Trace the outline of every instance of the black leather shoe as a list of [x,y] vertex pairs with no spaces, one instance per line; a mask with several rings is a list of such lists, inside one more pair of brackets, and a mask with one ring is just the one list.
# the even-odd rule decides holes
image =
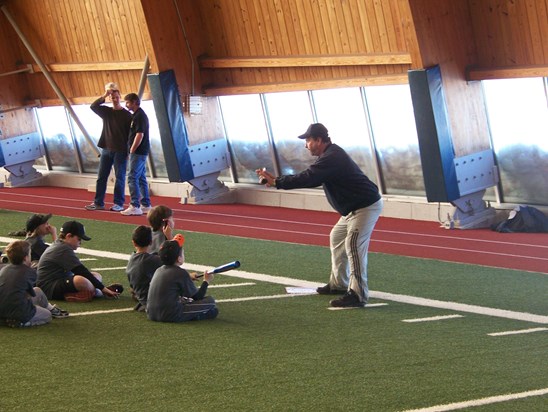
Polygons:
[[326,285],[322,287],[318,287],[316,290],[318,294],[326,295],[341,294],[345,294],[347,290],[337,289],[332,289],[330,285],[331,284],[326,284]]
[[339,307],[343,308],[348,307],[364,307],[366,304],[366,302],[360,300],[357,294],[352,290],[350,290],[343,296],[339,298],[330,301],[330,307]]

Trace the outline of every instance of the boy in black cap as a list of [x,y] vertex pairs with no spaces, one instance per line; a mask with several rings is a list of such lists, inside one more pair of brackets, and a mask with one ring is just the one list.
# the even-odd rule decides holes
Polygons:
[[184,237],[178,233],[173,240],[165,241],[160,248],[159,256],[164,265],[156,270],[150,284],[147,302],[147,315],[150,320],[164,322],[183,322],[193,320],[214,319],[218,313],[214,299],[206,294],[209,282],[213,281],[214,275],[204,272],[204,280],[199,290],[193,283],[193,277],[184,269],[180,267],[184,262],[184,254],[183,249]]
[[6,325],[11,327],[36,326],[49,323],[53,317],[58,318],[68,317],[68,313],[49,303],[43,291],[37,287],[33,287],[36,279],[36,272],[30,268],[30,246],[26,241],[19,240],[11,242],[7,247],[5,251],[11,263],[0,269],[0,317]]
[[41,256],[49,245],[44,242],[44,236],[50,234],[53,242],[57,240],[57,231],[56,227],[49,224],[48,222],[52,215],[50,214],[45,215],[43,214],[34,214],[29,217],[26,223],[26,232],[27,234],[25,240],[31,245],[31,260],[32,262],[31,267],[36,267]]
[[105,296],[115,298],[123,291],[122,285],[114,284],[107,287],[103,286],[101,274],[94,272],[90,272],[81,262],[75,253],[83,240],[92,240],[86,235],[84,226],[78,221],[67,221],[62,226],[59,238],[49,246],[40,258],[37,269],[37,286],[41,288],[49,299],[64,300],[75,302],[86,302],[91,300],[95,297]]

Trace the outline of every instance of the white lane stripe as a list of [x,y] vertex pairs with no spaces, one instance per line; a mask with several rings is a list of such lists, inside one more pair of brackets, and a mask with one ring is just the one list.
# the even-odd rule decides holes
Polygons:
[[442,320],[449,319],[457,318],[461,318],[464,316],[456,314],[454,315],[435,316],[431,317],[423,318],[407,319],[403,319],[402,322],[412,323],[425,322]]
[[518,330],[509,331],[492,333],[489,333],[486,335],[491,336],[503,336],[519,334],[524,334],[537,332],[544,331],[548,331],[548,328],[540,327],[538,328],[533,328]]
[[[283,298],[302,296],[309,296],[302,294],[278,294],[280,295],[256,296],[246,297],[242,298],[224,299],[216,300],[216,303],[224,303],[239,302],[259,300],[265,300]],[[69,317],[78,316],[84,316],[100,314],[108,314],[122,312],[132,311],[134,308],[119,308],[121,309],[100,310],[94,311],[82,312],[70,313]]]
[[442,405],[439,405],[425,408],[409,410],[403,412],[436,412],[451,411],[465,408],[504,402],[536,396],[542,396],[548,394],[548,388],[544,388],[542,389],[529,391],[518,393],[508,394],[483,398],[479,399]]
[[240,283],[222,284],[216,284],[210,285],[209,284],[208,289],[213,288],[226,288],[235,287],[248,286],[252,286],[256,285],[256,283],[250,282],[242,282],[244,283]]
[[374,304],[366,304],[366,306],[364,307],[329,307],[326,309],[334,311],[339,310],[359,309],[363,309],[372,308],[385,306],[389,305],[386,303],[378,303]]
[[395,294],[383,292],[371,292],[370,296],[374,298],[421,306],[452,310],[454,311],[478,314],[483,315],[530,322],[544,324],[548,324],[548,316],[539,315],[523,312],[518,312],[493,308],[464,304],[453,302],[422,298],[412,296]]
[[[381,229],[375,229],[374,232],[395,234],[410,235],[421,237],[432,237],[438,239],[462,240],[472,242],[480,242],[516,246],[526,246],[536,248],[548,249],[548,246],[543,245],[500,241],[482,239],[434,234],[429,234],[401,231]],[[251,216],[245,216],[233,214],[174,208],[173,211],[179,216],[197,215],[229,217],[242,219],[280,223],[285,223],[295,225],[303,225],[302,221]],[[55,201],[62,200],[65,204],[69,199],[31,194],[23,194],[7,190],[1,192],[3,196],[39,198],[40,203],[33,203],[17,201],[12,201],[5,199],[1,200],[12,203],[26,204],[43,205],[43,199],[50,199]],[[327,228],[331,228],[333,224],[307,222],[306,226],[314,226]],[[69,209],[82,210],[82,207],[70,207],[57,203],[54,205],[50,205],[56,208],[63,207]],[[185,218],[176,218],[177,221],[186,221],[193,222],[196,220]],[[206,223],[212,225],[218,224],[209,220],[204,221],[195,221],[199,223]],[[73,202],[81,203],[80,199]]]
[[[121,266],[123,267],[119,267],[101,268],[92,268],[88,270],[93,271],[99,272],[99,273],[103,271],[116,270],[125,270],[126,268],[126,266]],[[81,261],[83,260],[81,259],[80,259]]]
[[[379,299],[420,306],[432,307],[436,308],[503,318],[543,324],[548,324],[548,316],[499,309],[451,302],[383,292],[374,291],[370,291],[370,297]],[[284,285],[297,287],[316,288],[325,284],[309,281],[291,278],[232,270],[234,271],[224,272],[221,276],[227,276]],[[127,261],[131,254],[126,254],[111,252],[94,250],[85,248],[79,248],[80,253],[93,256],[113,258]],[[187,270],[204,271],[213,268],[208,266],[185,263],[184,266]],[[7,239],[10,241],[11,239],[0,237],[0,241]]]

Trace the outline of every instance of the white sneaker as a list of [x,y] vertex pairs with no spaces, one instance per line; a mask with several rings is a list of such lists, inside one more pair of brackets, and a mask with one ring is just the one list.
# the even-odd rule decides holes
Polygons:
[[143,213],[148,213],[152,208],[152,206],[141,206],[141,209]]
[[126,216],[137,215],[142,215],[143,213],[143,212],[140,207],[135,207],[132,205],[131,204],[128,208],[120,212],[121,214]]

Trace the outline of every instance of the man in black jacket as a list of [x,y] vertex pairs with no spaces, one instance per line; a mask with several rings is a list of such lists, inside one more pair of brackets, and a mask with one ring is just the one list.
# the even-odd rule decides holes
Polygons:
[[266,181],[266,185],[280,189],[310,188],[322,185],[329,204],[342,216],[332,229],[330,235],[330,245],[332,265],[330,279],[326,285],[317,289],[319,294],[345,294],[329,303],[334,307],[364,307],[368,299],[367,256],[371,235],[382,210],[383,201],[376,185],[363,173],[359,167],[341,147],[332,143],[326,128],[321,122],[310,125],[306,132],[298,138],[306,140],[306,147],[313,156],[317,156],[317,161],[301,173],[276,177],[262,168],[255,172]]

